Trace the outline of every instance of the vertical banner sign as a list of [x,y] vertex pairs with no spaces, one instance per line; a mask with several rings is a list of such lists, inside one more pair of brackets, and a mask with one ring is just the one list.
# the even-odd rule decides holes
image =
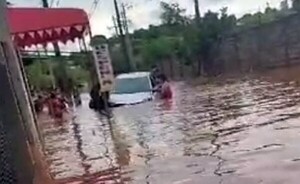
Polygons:
[[101,85],[101,92],[108,92],[112,90],[113,88],[114,77],[112,65],[109,51],[107,43],[101,43],[103,44],[98,44],[93,46],[93,53],[94,55],[95,65],[97,69],[97,73],[100,85]]

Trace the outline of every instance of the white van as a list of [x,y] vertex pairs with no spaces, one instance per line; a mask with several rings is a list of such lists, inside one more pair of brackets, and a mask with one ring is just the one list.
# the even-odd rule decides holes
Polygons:
[[154,96],[152,91],[153,87],[151,83],[150,76],[150,72],[137,72],[133,73],[123,74],[117,76],[115,80],[115,84],[114,89],[111,94],[110,97],[110,102],[117,105],[131,105],[141,103],[148,101],[153,100]]

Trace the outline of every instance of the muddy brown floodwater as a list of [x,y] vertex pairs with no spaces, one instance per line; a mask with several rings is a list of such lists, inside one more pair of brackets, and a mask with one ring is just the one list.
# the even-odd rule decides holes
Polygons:
[[297,82],[278,82],[267,80],[250,78],[215,84],[194,86],[183,82],[173,83],[175,94],[174,100],[170,102],[155,101],[139,105],[114,109],[114,119],[110,122],[88,108],[88,95],[83,94],[83,106],[77,109],[73,121],[60,126],[52,125],[45,126],[43,130],[46,151],[51,173],[59,183],[68,184],[114,184],[118,183],[139,184],[228,184],[278,184],[298,184],[300,177],[300,89]]

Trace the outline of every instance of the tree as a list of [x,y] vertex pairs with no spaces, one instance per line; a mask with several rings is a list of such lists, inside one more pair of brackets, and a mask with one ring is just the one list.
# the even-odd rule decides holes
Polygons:
[[246,28],[258,26],[262,24],[269,23],[281,18],[289,15],[292,13],[290,9],[289,8],[287,0],[283,0],[281,3],[280,10],[276,9],[277,8],[272,8],[268,5],[265,10],[264,12],[257,12],[253,14],[246,14],[241,18],[238,20],[238,24],[243,27]]
[[168,45],[165,43],[163,38],[156,38],[158,39],[147,40],[142,43],[141,52],[142,55],[145,60],[146,63],[145,64],[150,66],[154,64],[160,64],[161,61],[164,57],[168,51]]
[[73,81],[71,82],[75,85],[73,87],[82,85],[83,83],[87,83],[89,79],[89,69],[94,66],[89,66],[92,64],[89,60],[88,55],[92,53],[87,53],[81,52],[79,53],[72,53],[69,57],[69,64],[67,67],[67,74],[70,78]]
[[[236,17],[233,15],[228,15],[227,8],[222,8],[220,14],[209,11],[204,16],[199,24],[184,15],[185,10],[175,3],[170,4],[162,2],[161,5],[162,12],[161,14],[162,24],[158,26],[149,26],[148,30],[142,29],[134,32],[134,38],[139,39],[140,49],[140,54],[144,60],[144,64],[150,66],[155,63],[161,63],[164,61],[168,60],[172,68],[172,60],[180,60],[181,64],[183,62],[191,64],[193,62],[198,61],[202,64],[209,61],[209,54],[213,45],[224,32],[229,32],[236,27]],[[205,60],[205,62],[201,62],[201,60]]]
[[37,89],[41,90],[44,89],[48,89],[52,87],[52,79],[50,75],[50,73],[46,64],[46,63],[40,61],[36,61],[26,67],[26,72],[30,85]]
[[225,7],[220,10],[221,14],[221,19],[220,17],[221,24],[222,25],[220,25],[223,30],[223,32],[230,31],[234,29],[235,29],[237,22],[237,20],[235,16],[233,15],[228,15],[228,7]]
[[77,66],[85,70],[89,70],[91,66],[90,67],[90,63],[89,60],[88,55],[93,53],[88,53],[82,52],[80,53],[72,53],[69,57],[68,59],[73,62],[74,66]]
[[124,58],[124,56],[122,52],[122,49],[120,44],[116,44],[112,46],[111,45],[110,51],[111,55],[112,63],[114,70],[115,73],[124,73],[129,72],[128,69],[127,64]]
[[261,17],[262,13],[260,12],[258,13],[257,13],[254,15],[250,14],[246,14],[241,18],[238,20],[240,26],[246,27],[247,28],[256,26],[261,24]]
[[289,7],[288,0],[284,0],[280,2],[280,10],[283,11],[288,11],[289,9]]
[[214,45],[218,44],[219,41],[221,37],[224,33],[232,31],[236,26],[236,17],[233,15],[228,15],[227,12],[227,8],[223,8],[219,11],[221,12],[221,16],[217,13],[209,11],[206,13],[202,19],[201,26],[201,30],[199,34],[199,51],[201,62],[200,60],[198,71],[199,75],[201,71],[205,71],[206,73],[210,74],[213,70],[214,65],[212,57]]
[[177,3],[172,3],[170,4],[165,2],[161,2],[161,4],[162,12],[160,17],[162,21],[163,24],[170,25],[181,25],[185,24],[185,17],[182,15],[187,11],[184,9],[180,8],[179,4]]
[[[280,9],[273,8],[267,3],[266,9],[252,14],[246,14],[238,20],[234,15],[229,15],[227,6],[223,8],[218,12],[207,11],[202,18],[200,17],[199,6],[199,0],[194,0],[195,10],[196,16],[192,17],[187,17],[185,13],[185,9],[181,8],[178,3],[171,3],[161,2],[161,16],[160,16],[162,24],[154,26],[152,25],[147,29],[142,29],[134,31],[133,36],[134,40],[133,40],[136,57],[139,57],[143,66],[148,67],[155,63],[161,63],[161,62],[174,57],[178,60],[189,64],[199,62],[199,71],[203,69],[209,72],[215,67],[213,61],[213,56],[215,48],[217,48],[222,36],[240,29],[247,29],[253,27],[259,26],[263,24],[272,22],[295,12],[289,6],[288,0],[281,0]],[[300,0],[293,0],[293,9],[295,10],[300,9]],[[196,21],[196,19],[201,19],[201,21]]]
[[300,0],[292,0],[292,8],[297,11],[300,11]]
[[272,8],[268,6],[265,10],[264,15],[263,13],[261,19],[262,23],[266,23],[271,22],[275,20],[276,20],[277,16],[279,11],[275,8]]
[[277,17],[279,18],[287,16],[293,13],[293,12],[289,6],[288,0],[282,0],[280,4],[280,11],[279,9]]

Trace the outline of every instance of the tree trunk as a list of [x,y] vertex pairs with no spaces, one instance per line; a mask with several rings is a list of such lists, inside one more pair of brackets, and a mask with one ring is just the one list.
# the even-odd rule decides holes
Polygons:
[[183,60],[179,60],[179,66],[180,78],[183,78],[184,77],[183,68]]
[[203,71],[203,59],[202,59],[199,57],[197,57],[198,65],[197,75],[200,76],[204,73],[202,73]]
[[160,63],[160,66],[162,73],[165,73],[164,60],[162,60],[158,63]]
[[199,0],[194,0],[194,6],[195,12],[196,22],[198,25],[199,27],[200,23],[200,13],[199,4]]
[[289,41],[287,31],[287,26],[284,26],[283,30],[284,40],[284,48],[285,62],[287,66],[290,66],[290,62],[289,47]]
[[173,78],[174,76],[174,71],[173,73],[174,68],[173,63],[173,57],[171,57],[168,59],[170,72],[170,77]]

